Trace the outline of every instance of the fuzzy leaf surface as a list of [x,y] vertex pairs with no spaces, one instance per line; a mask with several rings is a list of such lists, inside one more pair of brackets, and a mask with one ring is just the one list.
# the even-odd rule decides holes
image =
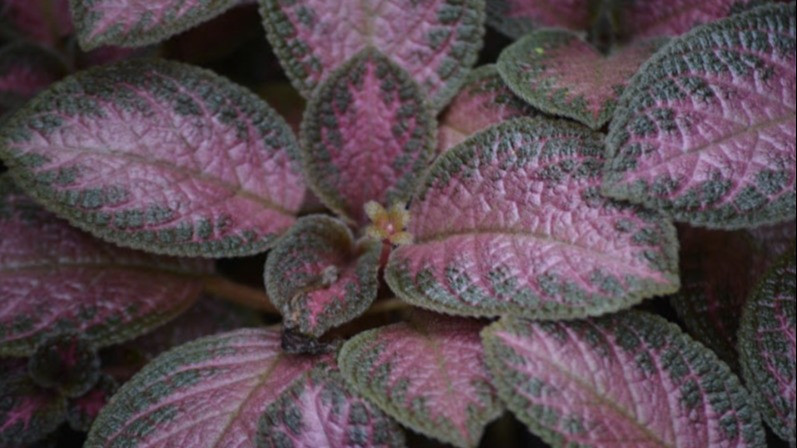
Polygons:
[[376,447],[405,447],[404,434],[396,423],[377,408],[350,391],[337,367],[331,362],[323,362],[299,379],[265,410],[259,422],[257,440],[257,448],[280,448],[287,445],[296,448],[307,448],[328,447],[333,448]]
[[442,153],[460,143],[474,133],[490,126],[512,118],[538,115],[537,111],[515,95],[503,82],[494,65],[486,65],[473,70],[466,79],[462,87],[441,116],[438,123],[437,152]]
[[356,246],[351,232],[346,225],[337,219],[322,215],[314,215],[300,219],[297,223],[269,254],[265,267],[264,280],[269,298],[282,313],[285,327],[296,328],[304,334],[319,337],[329,329],[345,323],[364,312],[377,296],[379,263],[382,245],[377,242],[361,247]]
[[795,214],[795,7],[793,3],[768,5],[704,26],[673,40],[646,63],[625,91],[612,121],[607,141],[609,154],[604,193],[664,211],[679,221],[714,228],[740,228],[793,219]]
[[0,36],[11,30],[11,39],[20,37],[45,46],[57,47],[63,39],[73,32],[73,27],[69,11],[69,0],[4,0],[0,5]]
[[115,45],[127,47],[136,47],[156,43],[195,26],[220,14],[238,2],[234,0],[70,0],[71,9],[80,44],[84,50],[89,50],[105,45]]
[[658,214],[604,199],[598,193],[603,155],[602,135],[570,122],[521,118],[499,124],[479,133],[439,157],[411,203],[409,228],[415,242],[393,250],[386,271],[386,280],[396,295],[415,305],[452,314],[492,316],[510,312],[537,318],[583,317],[617,310],[634,304],[647,297],[674,292],[678,287],[676,240],[674,226]]
[[45,389],[38,386],[27,376],[24,361],[15,359],[2,359],[0,363],[0,389],[2,396],[0,403],[0,447],[22,446],[33,443],[43,438],[53,431],[62,423],[66,416],[66,401],[60,394],[53,390]]
[[44,88],[66,75],[67,69],[61,59],[50,51],[32,44],[22,43],[15,43],[4,46],[0,52],[0,116],[21,106],[29,99]]
[[744,378],[763,415],[764,419],[778,436],[787,441],[793,446],[797,443],[797,435],[795,401],[797,397],[797,376],[794,371],[797,358],[795,322],[797,311],[796,285],[797,269],[795,262],[795,250],[793,245],[789,253],[785,254],[756,287],[745,308],[740,328],[739,337],[740,360]]
[[516,39],[521,37],[536,27],[551,27],[578,30],[587,30],[591,25],[601,0],[487,0],[487,20],[488,24],[505,34]]
[[121,245],[171,255],[210,256],[237,256],[265,251],[293,222],[305,194],[297,157],[298,146],[289,127],[273,110],[249,91],[203,69],[168,61],[136,60],[78,73],[45,91],[7,122],[0,131],[0,154],[21,187],[49,209],[95,235]]
[[675,326],[656,316],[637,312],[627,312],[604,317],[565,322],[535,322],[519,318],[507,317],[483,331],[486,358],[500,395],[511,411],[532,431],[555,448],[580,444],[597,447],[758,447],[764,445],[764,430],[747,393],[733,374],[712,352],[689,338]]
[[201,292],[203,283],[199,275],[211,272],[212,266],[206,261],[155,256],[118,247],[98,240],[76,229],[42,209],[16,189],[5,174],[0,179],[0,249],[0,337],[0,356],[26,356],[32,353],[38,344],[51,334],[67,331],[79,332],[90,338],[97,347],[115,344],[142,334],[181,313],[195,301]]
[[559,29],[548,29],[534,32],[517,41],[502,52],[497,63],[498,71],[511,90],[530,104],[546,113],[572,118],[594,129],[599,129],[611,119],[618,100],[628,81],[637,71],[642,63],[650,57],[660,46],[663,41],[653,41],[637,43],[620,48],[605,56],[573,32]]
[[302,0],[287,2],[279,0],[259,0],[267,34],[287,74],[299,91],[307,98],[311,98],[315,89],[338,67],[367,47],[376,48],[404,69],[424,90],[430,104],[440,108],[454,94],[476,60],[482,44],[484,15],[484,0],[369,0],[330,2],[325,0]]
[[353,388],[403,424],[419,432],[459,447],[477,446],[486,425],[500,414],[502,410],[485,365],[479,332],[485,326],[476,320],[430,315],[405,322],[390,325],[361,333],[349,340],[343,347],[339,356],[339,362],[344,376]]
[[433,154],[435,120],[425,103],[423,93],[401,68],[376,50],[366,49],[335,71],[319,88],[307,107],[302,124],[302,161],[309,184],[324,204],[343,216],[361,224],[367,222],[363,206],[370,200],[386,205],[407,200],[418,176],[427,166]]

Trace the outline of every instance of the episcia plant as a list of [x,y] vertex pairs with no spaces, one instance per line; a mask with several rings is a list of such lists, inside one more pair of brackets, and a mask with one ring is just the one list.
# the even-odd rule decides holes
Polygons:
[[[795,311],[795,182],[795,3],[758,1],[604,0],[363,0],[353,1],[3,0],[0,7],[0,152],[5,169],[0,183],[0,447],[382,447],[386,446],[719,447],[795,446]],[[260,12],[252,45],[244,43],[249,19]]]

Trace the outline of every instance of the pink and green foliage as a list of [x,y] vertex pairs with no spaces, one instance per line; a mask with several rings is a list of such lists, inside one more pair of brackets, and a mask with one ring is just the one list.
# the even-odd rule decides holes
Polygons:
[[[401,436],[379,411],[342,389],[341,382],[314,369],[334,370],[334,360],[327,356],[288,355],[280,352],[280,332],[275,329],[244,329],[197,340],[179,347],[156,359],[122,387],[111,403],[103,409],[89,433],[85,448],[128,446],[132,444],[141,448],[161,446],[222,447],[255,447],[258,422],[265,411],[263,426],[274,425],[274,431],[263,435],[262,446],[272,446],[266,435],[280,440],[291,439],[299,442],[295,446],[326,446],[322,438],[319,445],[312,445],[314,439],[329,434],[335,425],[340,425],[328,446],[346,446],[347,438],[364,436],[369,440],[382,440],[385,446],[401,446]],[[294,402],[285,396],[302,397]]]
[[107,404],[111,397],[119,387],[117,383],[110,375],[104,374],[99,377],[95,385],[87,392],[83,396],[70,400],[67,407],[67,421],[72,429],[78,431],[87,432],[103,407]]
[[408,199],[417,178],[427,166],[433,154],[435,126],[433,116],[428,109],[422,92],[402,69],[376,50],[369,48],[359,53],[329,76],[319,87],[307,107],[302,124],[302,162],[309,184],[322,202],[337,213],[359,224],[364,224],[367,220],[363,205],[372,200],[387,205]]
[[361,333],[348,341],[340,351],[339,361],[343,375],[352,387],[401,423],[415,430],[455,446],[468,447],[477,445],[486,425],[503,411],[485,365],[479,332],[485,326],[477,320],[418,314],[409,322],[394,324]]
[[67,69],[63,62],[57,55],[46,49],[28,43],[16,43],[3,47],[0,51],[0,117],[22,105],[34,95],[52,83],[66,75]]
[[504,83],[500,77],[494,65],[486,65],[473,70],[468,76],[460,90],[439,118],[437,140],[437,152],[442,153],[460,143],[476,132],[509,119],[524,116],[536,116],[538,112],[514,94]]
[[609,195],[665,211],[677,220],[714,228],[740,228],[795,218],[795,69],[795,3],[764,6],[699,28],[673,40],[646,63],[625,91],[610,127],[607,143],[609,153],[604,192]]
[[116,45],[126,47],[135,47],[156,43],[214,17],[237,3],[235,0],[69,0],[80,44],[86,51],[105,45]]
[[70,17],[68,0],[4,0],[0,5],[0,36],[10,31],[13,36],[17,36],[46,46],[55,47],[61,44],[62,40],[74,31]]
[[531,30],[538,27],[551,27],[578,30],[586,30],[590,28],[599,9],[601,0],[487,0],[487,20],[489,24],[504,33],[514,38],[519,38]]
[[79,332],[89,337],[97,347],[120,342],[146,332],[183,311],[195,301],[202,289],[201,275],[210,272],[210,265],[202,260],[178,259],[156,256],[124,249],[99,241],[76,229],[42,209],[21,193],[12,185],[6,174],[0,177],[0,295],[0,356],[25,356],[33,353],[37,345],[50,335],[64,331]]
[[286,328],[295,329],[304,334],[319,337],[329,329],[349,321],[366,310],[376,297],[379,284],[378,274],[382,247],[380,242],[367,241],[356,245],[351,232],[340,220],[322,215],[312,215],[299,220],[271,252],[265,265],[264,280],[269,298],[280,311]]
[[597,49],[573,32],[557,29],[547,29],[534,32],[517,41],[502,52],[497,65],[500,75],[513,92],[541,111],[574,119],[594,129],[600,129],[611,119],[618,100],[628,81],[637,71],[640,65],[652,55],[662,44],[661,40],[639,42],[616,49],[606,56],[599,53]]
[[424,90],[433,106],[441,107],[453,96],[476,59],[483,35],[484,0],[369,0],[330,2],[326,0],[300,0],[288,2],[277,0],[260,0],[261,11],[268,36],[288,75],[296,87],[305,97],[312,98],[316,87],[332,74],[334,70],[367,47],[376,48],[406,71]]
[[582,126],[564,121],[518,118],[487,129],[442,155],[433,165],[410,208],[409,230],[415,242],[392,251],[385,278],[396,294],[414,305],[454,314],[491,316],[511,313],[540,318],[572,318],[605,313],[630,306],[647,297],[674,292],[678,287],[675,229],[658,214],[604,199],[598,193],[603,155],[602,136]]
[[739,334],[740,361],[744,378],[765,420],[777,435],[794,446],[797,440],[795,400],[797,396],[797,376],[795,369],[797,354],[795,323],[797,312],[795,247],[793,245],[789,252],[782,257],[756,287],[745,308]]
[[100,359],[95,348],[90,339],[78,333],[70,333],[57,334],[46,338],[38,345],[28,361],[28,373],[35,383],[44,388],[55,389],[67,397],[79,397],[87,393],[98,381],[100,374]]
[[646,447],[680,446],[699,447],[756,447],[764,445],[764,432],[757,414],[751,406],[748,395],[732,372],[711,352],[685,335],[675,326],[656,316],[635,312],[626,312],[605,317],[565,322],[536,322],[514,317],[506,317],[483,332],[487,362],[500,395],[509,409],[535,433],[554,447],[577,446],[612,447],[623,446]]
[[125,62],[73,75],[44,92],[11,119],[0,134],[0,152],[21,187],[51,210],[80,227],[117,244],[164,254],[220,257],[256,253],[268,248],[279,234],[292,225],[304,195],[304,186],[296,159],[297,143],[286,123],[255,95],[209,72],[173,62],[144,60]]
[[57,427],[64,419],[66,415],[66,400],[56,392],[39,387],[27,375],[25,362],[17,359],[0,359],[0,391],[2,395],[0,402],[0,447],[18,447],[33,443],[43,438]]

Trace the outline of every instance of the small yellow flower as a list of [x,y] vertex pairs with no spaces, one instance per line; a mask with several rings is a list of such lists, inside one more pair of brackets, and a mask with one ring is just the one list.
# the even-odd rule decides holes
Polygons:
[[406,227],[409,221],[409,212],[405,209],[405,205],[401,203],[395,203],[387,210],[380,204],[374,201],[369,201],[364,207],[366,214],[372,222],[366,229],[366,235],[371,238],[382,241],[388,241],[393,244],[398,245],[408,244],[412,242],[412,235],[406,231]]

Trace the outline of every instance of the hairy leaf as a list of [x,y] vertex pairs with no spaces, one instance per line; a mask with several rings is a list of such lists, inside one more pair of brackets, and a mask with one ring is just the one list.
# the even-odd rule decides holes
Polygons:
[[3,396],[0,400],[0,447],[24,446],[33,443],[43,438],[58,427],[66,417],[66,400],[55,391],[41,388],[34,383],[26,374],[25,363],[21,360],[16,360],[5,359],[0,361],[0,392]]
[[520,118],[486,129],[438,158],[411,205],[409,231],[414,237],[414,244],[401,246],[391,253],[385,276],[394,292],[412,304],[448,313],[471,315],[498,315],[510,312],[537,318],[583,317],[617,310],[634,304],[647,297],[674,292],[678,287],[676,241],[674,226],[657,214],[601,198],[598,193],[603,155],[602,136],[579,125],[563,121]]
[[461,89],[448,106],[440,118],[438,126],[437,147],[438,153],[442,153],[460,143],[474,133],[490,126],[515,117],[537,115],[537,111],[515,95],[503,82],[494,65],[486,65],[473,70],[466,79]]
[[108,402],[119,386],[116,382],[110,375],[104,374],[99,377],[95,386],[82,396],[69,401],[67,408],[67,420],[71,428],[77,431],[88,432],[93,422],[101,410]]
[[17,38],[21,37],[44,46],[57,47],[65,37],[72,33],[73,27],[70,16],[68,0],[3,0],[0,4],[0,36],[10,29],[13,37]]
[[797,314],[797,300],[796,296],[797,268],[795,261],[795,249],[793,245],[789,253],[785,254],[757,286],[745,308],[741,324],[739,337],[740,361],[744,378],[766,421],[776,434],[794,446],[797,440],[795,400],[797,396],[797,376],[794,371],[797,360],[797,349],[795,341],[795,321]]
[[323,362],[299,379],[264,411],[261,417],[258,428],[257,441],[257,448],[279,448],[287,446],[298,448],[337,447],[401,447],[405,446],[403,433],[396,423],[362,398],[350,393],[338,369],[331,363]]
[[690,339],[675,326],[655,316],[637,312],[628,312],[588,320],[564,322],[535,322],[513,317],[504,319],[483,331],[486,358],[500,395],[510,410],[536,434],[554,447],[581,445],[600,447],[632,446],[637,447],[758,447],[764,445],[764,431],[747,393],[733,374],[712,352]]
[[219,257],[252,254],[268,249],[277,235],[292,225],[305,191],[298,164],[294,159],[298,144],[285,122],[252,93],[204,70],[169,61],[137,60],[81,72],[46,90],[5,124],[0,134],[0,153],[20,186],[51,210],[80,227],[117,244],[164,254]]
[[200,294],[203,284],[199,275],[210,271],[211,267],[206,261],[159,257],[125,249],[96,240],[43,210],[18,191],[5,175],[0,177],[0,295],[0,356],[25,356],[33,353],[37,345],[50,335],[66,331],[79,332],[90,338],[94,345],[103,346],[118,343],[144,333],[179,314],[192,304]]
[[31,378],[41,387],[56,389],[69,397],[79,397],[89,391],[96,383],[100,376],[100,359],[94,346],[89,338],[79,333],[68,332],[53,335],[43,340],[37,346],[28,361],[28,372]]
[[795,102],[795,3],[764,6],[699,28],[671,42],[648,61],[623,94],[607,139],[609,153],[604,190],[609,195],[666,211],[677,220],[714,228],[748,227],[795,218]]
[[502,52],[497,63],[498,71],[511,90],[530,104],[544,112],[574,119],[594,129],[599,129],[611,119],[617,102],[628,81],[637,71],[640,65],[652,55],[661,45],[662,41],[650,41],[632,44],[615,50],[605,57],[599,51],[573,32],[557,29],[547,29],[532,33],[511,45]]
[[298,90],[307,98],[311,98],[315,89],[338,67],[365,48],[375,47],[404,69],[427,92],[430,104],[440,108],[453,95],[475,61],[482,44],[484,13],[484,0],[367,0],[332,2],[324,0],[300,0],[288,2],[277,0],[260,0],[261,10],[268,36],[288,75]]
[[519,38],[536,27],[554,27],[577,30],[586,30],[590,27],[599,8],[600,0],[487,0],[487,20],[488,24],[505,34],[514,38]]
[[352,387],[406,426],[447,443],[462,447],[477,446],[485,425],[498,416],[502,409],[485,366],[479,332],[484,327],[479,321],[429,315],[410,323],[403,322],[360,333],[345,344],[340,352],[339,361],[343,374]]
[[80,44],[87,51],[103,45],[115,45],[129,47],[135,47],[156,43],[214,17],[237,3],[235,0],[70,0],[71,9]]
[[4,46],[0,51],[0,116],[23,105],[30,98],[44,88],[66,75],[67,71],[63,61],[54,53],[38,46],[25,43],[15,43]]
[[379,242],[367,243],[362,246],[355,245],[351,231],[340,221],[324,215],[314,215],[300,219],[297,223],[269,254],[265,267],[264,280],[269,298],[282,313],[285,328],[297,329],[304,334],[319,337],[329,329],[349,321],[366,310],[377,296],[379,263],[382,246]]
[[376,50],[366,49],[342,66],[321,85],[307,107],[302,125],[302,159],[308,182],[320,199],[334,211],[361,224],[367,221],[363,206],[371,200],[387,205],[407,199],[418,176],[428,164],[433,153],[435,122],[424,101],[422,92],[403,70]]

